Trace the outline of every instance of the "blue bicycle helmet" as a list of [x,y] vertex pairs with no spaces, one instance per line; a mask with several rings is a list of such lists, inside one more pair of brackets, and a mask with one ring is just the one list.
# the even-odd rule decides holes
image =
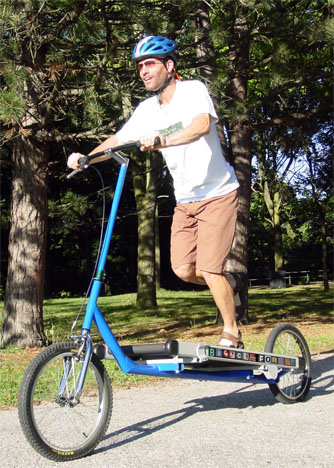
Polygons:
[[163,36],[144,36],[137,44],[134,48],[132,56],[132,61],[137,62],[145,58],[150,57],[163,58],[172,57],[176,63],[176,58],[174,52],[177,47],[176,42]]

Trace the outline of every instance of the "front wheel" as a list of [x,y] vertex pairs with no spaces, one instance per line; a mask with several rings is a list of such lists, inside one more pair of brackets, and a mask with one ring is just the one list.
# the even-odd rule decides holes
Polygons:
[[77,358],[75,345],[70,342],[53,344],[40,353],[27,368],[20,387],[18,402],[19,417],[22,429],[28,441],[36,451],[45,457],[57,461],[63,461],[76,459],[84,456],[91,452],[100,442],[108,427],[112,411],[112,391],[109,377],[101,361],[94,354],[88,367],[82,394],[77,402],[73,399],[83,361]]
[[297,356],[300,360],[300,365],[298,369],[294,369],[288,370],[284,369],[277,384],[269,384],[270,389],[278,401],[285,403],[293,403],[303,401],[308,393],[311,383],[311,358],[308,346],[305,339],[300,331],[290,324],[282,324],[275,327],[271,332],[267,340],[265,347],[265,352],[288,356]]

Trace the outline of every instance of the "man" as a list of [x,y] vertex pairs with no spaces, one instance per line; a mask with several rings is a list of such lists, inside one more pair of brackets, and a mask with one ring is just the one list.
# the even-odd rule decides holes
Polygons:
[[[225,264],[232,245],[236,223],[239,185],[233,169],[224,159],[216,129],[217,115],[205,85],[199,81],[187,81],[181,82],[176,71],[175,42],[162,36],[144,36],[134,48],[132,59],[136,64],[141,78],[147,90],[155,95],[141,102],[125,125],[114,135],[110,137],[93,150],[91,154],[129,141],[140,140],[142,151],[156,149],[161,150],[173,179],[177,204],[173,218],[171,238],[171,261],[173,270],[178,277],[188,282],[208,285],[218,308],[222,313],[224,328],[219,345],[238,348],[243,346],[237,324],[234,293],[242,292],[240,275],[223,273]],[[82,155],[75,153],[68,158],[68,166],[75,170],[79,167],[78,160]],[[159,145],[154,145],[156,136],[160,137]],[[93,162],[101,161],[108,157],[98,157]]]

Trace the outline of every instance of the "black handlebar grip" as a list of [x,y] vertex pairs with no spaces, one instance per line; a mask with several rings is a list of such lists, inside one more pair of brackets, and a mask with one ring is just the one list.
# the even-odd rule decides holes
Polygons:
[[85,156],[81,158],[78,161],[79,165],[80,163],[80,168],[83,169],[87,169],[89,165],[89,160],[88,156]]

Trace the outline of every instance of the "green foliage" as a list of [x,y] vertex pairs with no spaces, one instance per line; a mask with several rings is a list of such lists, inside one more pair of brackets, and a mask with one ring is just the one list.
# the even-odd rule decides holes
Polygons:
[[9,124],[13,124],[19,121],[24,114],[24,101],[22,96],[18,95],[16,91],[10,91],[2,90],[0,94],[0,117],[3,121],[5,125]]
[[[237,2],[225,0],[210,2],[144,0],[130,1],[81,1],[77,0],[15,1],[0,0],[0,117],[9,155],[12,139],[31,131],[36,139],[52,141],[50,161],[49,243],[47,273],[47,291],[52,294],[68,290],[66,282],[70,282],[74,293],[89,281],[97,249],[101,211],[95,203],[101,200],[96,196],[87,197],[86,193],[96,194],[100,187],[91,180],[88,187],[86,179],[65,186],[59,172],[65,172],[65,157],[73,150],[87,153],[99,141],[121,126],[129,112],[146,95],[130,59],[133,46],[143,34],[165,34],[178,40],[180,52],[179,69],[184,79],[195,77],[208,80],[215,95],[220,118],[224,126],[226,141],[229,150],[233,119],[237,121],[249,120],[254,133],[253,142],[254,153],[277,154],[296,158],[305,144],[304,135],[318,134],[330,119],[329,109],[321,117],[307,112],[323,107],[331,101],[332,90],[329,69],[333,31],[328,2],[253,0]],[[319,229],[309,193],[294,195],[286,179],[282,185],[281,211],[284,245],[289,264],[304,266],[310,257],[300,253],[312,249],[311,265],[319,267]],[[124,284],[135,288],[136,258],[136,225],[132,189],[130,182],[124,192],[124,212],[120,212],[110,258],[110,284],[121,288],[120,272],[125,274]],[[251,203],[250,249],[250,271],[259,272],[272,269],[273,244],[272,225],[260,195],[253,196]],[[242,74],[247,80],[247,97],[232,104],[227,91],[237,73],[232,45],[249,46],[249,56],[243,65]],[[272,181],[277,174],[277,166],[272,158],[266,160],[267,176]],[[198,48],[203,44],[213,44],[213,56],[198,57]],[[333,220],[333,197],[324,202],[328,226]],[[317,179],[326,189],[325,178],[327,164],[317,171]],[[208,64],[212,67],[214,74],[208,79],[203,72]],[[161,233],[167,240],[162,257],[168,258],[168,234]],[[238,28],[244,14],[246,28],[241,34]],[[5,213],[9,213],[9,197],[6,193]],[[113,187],[114,178],[109,171],[108,182]],[[209,24],[200,23],[206,12]],[[171,217],[172,207],[164,216]]]
[[71,297],[71,293],[67,291],[60,291],[59,296],[62,299],[69,298]]
[[0,90],[0,118],[6,126],[17,124],[21,120],[25,113],[25,102],[23,94],[24,81],[27,75],[24,69],[20,67],[16,67],[10,63],[4,66],[1,78],[2,78],[2,86]]

